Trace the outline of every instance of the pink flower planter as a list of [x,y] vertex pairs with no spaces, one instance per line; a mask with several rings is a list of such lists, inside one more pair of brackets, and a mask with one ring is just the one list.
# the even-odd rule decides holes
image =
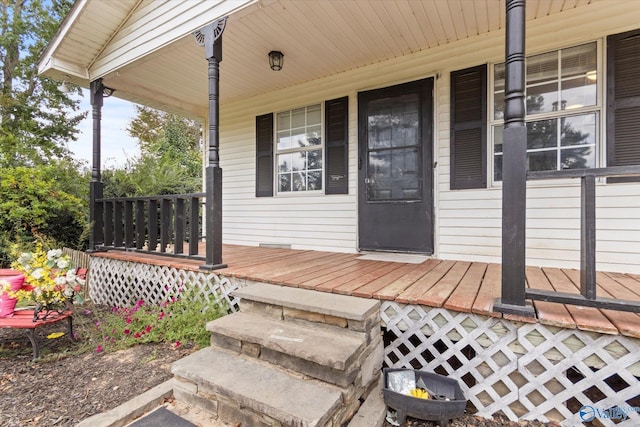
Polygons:
[[[9,269],[0,269],[0,281],[8,281],[10,284],[10,290],[15,292],[21,289],[23,285],[25,277],[20,271]],[[15,307],[17,300],[16,298],[11,298],[5,291],[0,294],[0,317],[9,317],[13,316]]]

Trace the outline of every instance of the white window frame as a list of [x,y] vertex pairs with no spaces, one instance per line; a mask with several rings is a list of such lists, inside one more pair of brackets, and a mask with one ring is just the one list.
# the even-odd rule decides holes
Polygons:
[[[276,196],[285,196],[320,195],[324,194],[325,188],[325,181],[324,177],[326,172],[325,159],[325,136],[324,128],[325,114],[323,102],[309,104],[302,106],[276,112],[274,119],[274,187]],[[279,169],[279,156],[304,152],[315,151],[317,150],[321,151],[320,172],[320,182],[321,188],[317,190],[311,190],[307,189],[301,190],[293,190],[293,175],[295,171],[290,171],[291,181],[291,191],[280,191],[280,177],[282,174]],[[320,130],[320,144],[316,145],[309,145],[302,147],[284,148],[278,149],[279,138],[279,134],[284,131],[279,128],[281,114],[289,113],[291,121],[291,115],[295,110],[305,109],[305,125],[302,127],[290,127],[286,130],[290,131],[304,128],[305,136],[309,128],[319,126]],[[308,109],[316,106],[319,108],[320,118],[320,123],[309,125],[307,121]],[[308,177],[305,185],[308,185]],[[307,168],[305,172],[310,171]],[[316,171],[319,169],[310,169]]]
[[[525,114],[525,124],[550,119],[558,119],[558,123],[562,118],[596,113],[595,146],[595,162],[594,167],[600,167],[606,161],[603,157],[606,152],[605,139],[606,115],[604,109],[604,101],[606,86],[605,54],[602,39],[580,41],[579,42],[540,52],[529,54],[526,58],[543,54],[555,52],[592,43],[596,43],[596,65],[597,69],[596,92],[596,104],[588,106],[534,114],[529,116]],[[502,186],[502,180],[495,180],[495,130],[504,125],[504,119],[495,119],[494,111],[495,105],[495,66],[504,61],[496,61],[488,64],[488,80],[489,103],[487,110],[488,122],[487,131],[488,135],[487,166],[488,177],[492,187],[498,187]],[[527,153],[538,151],[552,151],[548,149],[527,149]],[[562,148],[556,147],[555,151],[559,157]],[[562,81],[562,77],[558,74],[558,84]],[[558,158],[558,168],[560,163]]]

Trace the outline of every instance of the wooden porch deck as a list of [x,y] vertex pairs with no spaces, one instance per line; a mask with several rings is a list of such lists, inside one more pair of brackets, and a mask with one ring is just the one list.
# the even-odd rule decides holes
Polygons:
[[[500,296],[501,278],[501,264],[430,259],[420,263],[381,261],[362,259],[363,254],[352,254],[232,245],[223,245],[223,261],[229,267],[215,271],[223,276],[383,300],[394,300],[400,303],[421,305],[527,322],[539,322],[545,325],[640,338],[640,314],[536,301],[532,302],[536,313],[536,319],[501,314],[493,311],[494,300]],[[579,293],[579,271],[568,269],[527,267],[527,286],[534,288]],[[602,297],[640,300],[640,275],[597,272],[598,295]],[[198,261],[131,252],[111,251],[92,255],[191,270],[197,270],[202,263]]]

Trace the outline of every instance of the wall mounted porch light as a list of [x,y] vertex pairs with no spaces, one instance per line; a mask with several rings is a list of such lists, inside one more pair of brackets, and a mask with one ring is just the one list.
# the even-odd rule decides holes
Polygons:
[[268,53],[269,58],[269,62],[270,68],[274,71],[279,71],[282,69],[283,65],[283,60],[284,56],[282,52],[278,51],[272,51]]
[[58,86],[58,90],[63,93],[65,94],[69,94],[71,91],[70,87],[66,80],[65,80]]

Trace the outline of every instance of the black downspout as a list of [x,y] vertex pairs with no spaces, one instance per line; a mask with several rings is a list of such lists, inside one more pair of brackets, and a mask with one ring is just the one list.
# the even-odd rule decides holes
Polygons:
[[494,310],[498,312],[530,317],[536,316],[533,307],[525,303],[525,259],[526,206],[527,136],[525,121],[525,25],[526,9],[525,0],[506,0],[505,80],[505,104],[503,140],[502,228],[502,287],[501,296],[494,305]]
[[208,63],[209,107],[208,137],[209,143],[208,163],[205,172],[205,190],[206,196],[205,213],[206,235],[206,264],[200,266],[200,269],[210,270],[223,268],[227,267],[222,262],[222,171],[219,160],[219,64],[222,60],[222,37],[221,30],[217,35],[213,29],[217,27],[216,23],[205,32],[205,50]]
[[104,95],[103,92],[104,88],[101,78],[90,82],[90,100],[92,107],[93,131],[93,159],[91,181],[90,180],[89,209],[90,232],[89,239],[89,251],[94,252],[97,246],[104,244],[103,212],[103,203],[96,201],[103,198],[103,184],[101,181],[101,113]]

